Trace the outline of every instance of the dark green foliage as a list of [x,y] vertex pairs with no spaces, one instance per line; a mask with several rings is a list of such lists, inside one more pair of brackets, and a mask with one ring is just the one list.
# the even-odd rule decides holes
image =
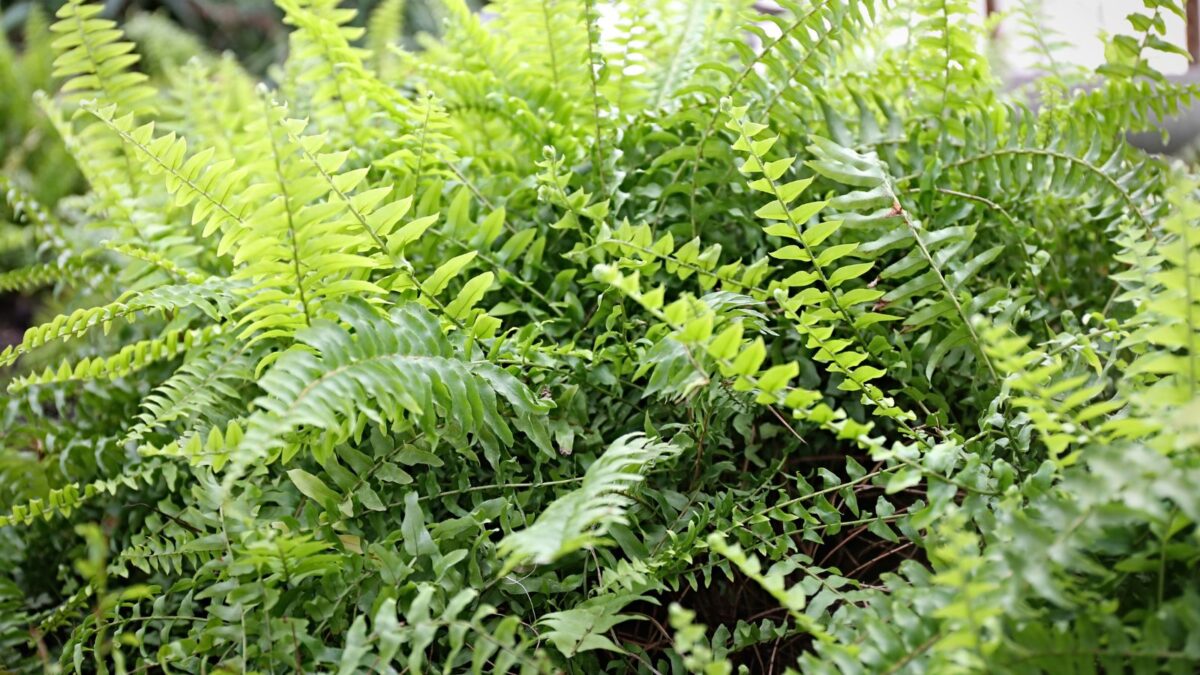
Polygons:
[[[368,21],[333,0],[281,0],[290,56],[260,85],[237,64],[146,20],[129,26],[141,47],[85,0],[70,0],[49,28],[32,19],[25,50],[0,49],[0,78],[42,78],[4,91],[5,215],[0,291],[38,295],[40,322],[0,353],[6,390],[0,414],[0,668],[16,672],[633,672],[980,673],[1195,672],[1200,663],[1200,427],[1200,204],[1193,172],[1127,147],[1123,136],[1193,98],[1148,66],[1147,51],[1176,52],[1161,36],[1177,2],[1147,0],[1096,73],[1053,72],[1054,41],[1027,7],[1021,15],[1048,67],[1036,112],[997,85],[968,2],[957,0],[789,0],[770,18],[737,1],[503,0],[485,19],[460,0],[444,0],[444,37],[408,51],[396,46],[407,3],[386,1]],[[60,141],[89,185],[78,197],[48,177]],[[14,149],[15,130],[40,130],[38,152]]]

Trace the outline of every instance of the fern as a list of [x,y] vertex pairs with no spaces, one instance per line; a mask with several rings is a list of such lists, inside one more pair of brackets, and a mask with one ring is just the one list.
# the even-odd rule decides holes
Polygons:
[[[50,27],[58,36],[53,42],[57,55],[52,76],[69,79],[60,87],[69,102],[76,103],[98,99],[131,115],[138,116],[154,114],[153,100],[156,92],[145,74],[131,69],[140,59],[132,43],[122,40],[123,34],[113,21],[98,17],[103,7],[74,0],[63,5],[56,14],[59,20]],[[121,158],[94,158],[85,173],[93,184],[107,192],[106,198],[113,203],[133,195],[138,185],[138,179],[128,155],[124,154]],[[111,138],[97,124],[85,124],[78,132],[78,140],[74,142],[100,150],[111,144]]]
[[85,358],[73,364],[66,360],[57,368],[49,367],[41,374],[20,376],[13,379],[8,386],[10,393],[34,386],[42,386],[69,382],[124,377],[148,367],[155,362],[170,358],[199,347],[222,333],[218,325],[192,330],[185,329],[170,331],[161,337],[140,341],[123,347],[119,352],[108,357]]
[[656,442],[639,435],[628,435],[614,441],[588,469],[580,486],[551,503],[535,522],[526,529],[509,534],[499,545],[500,552],[506,559],[506,569],[510,570],[525,561],[542,565],[549,564],[572,552],[597,545],[609,526],[627,522],[622,514],[632,501],[624,493],[643,478],[638,471],[652,463],[677,452],[678,448],[667,443]]
[[0,354],[0,364],[9,365],[25,353],[56,340],[78,338],[98,326],[105,330],[117,319],[136,320],[139,315],[150,313],[163,313],[194,307],[209,317],[216,318],[230,312],[229,301],[224,283],[207,279],[203,285],[184,285],[162,286],[123,300],[118,300],[106,305],[77,310],[67,315],[61,315],[49,322],[32,328],[27,331],[19,344],[7,347]]
[[[697,83],[696,88],[707,96],[711,113],[707,116],[699,138],[680,159],[693,155],[692,161],[679,163],[669,183],[677,183],[685,170],[690,168],[689,203],[693,224],[700,213],[700,187],[717,176],[702,170],[713,135],[720,130],[720,100],[753,98],[764,102],[768,111],[775,108],[775,101],[785,93],[777,89],[774,77],[761,77],[760,72],[772,73],[782,81],[797,84],[788,87],[787,95],[799,105],[811,103],[819,94],[819,79],[814,75],[831,67],[841,40],[859,33],[874,11],[874,3],[846,3],[839,0],[819,0],[809,3],[785,3],[785,13],[767,18],[774,25],[777,35],[768,34],[762,26],[752,23],[746,25],[764,44],[757,54],[741,44],[737,45],[738,53],[744,63],[734,70],[715,60],[705,66],[720,77],[717,81],[726,83],[724,88],[713,87],[710,81]],[[660,202],[657,213],[664,214],[669,202],[665,199]]]
[[1069,45],[1053,27],[1047,25],[1045,14],[1039,6],[1028,0],[1019,4],[1015,9],[1015,15],[1020,26],[1022,37],[1028,42],[1027,53],[1040,61],[1042,67],[1049,75],[1060,75],[1064,69],[1058,55]]
[[[826,206],[825,202],[795,203],[812,179],[800,179],[783,183],[779,182],[795,161],[794,156],[767,162],[766,155],[778,138],[763,134],[765,126],[745,120],[745,109],[732,109],[730,126],[737,129],[739,137],[733,148],[747,153],[747,159],[739,169],[745,175],[762,175],[750,184],[751,189],[768,194],[773,199],[754,213],[757,217],[782,223],[766,227],[767,233],[797,242],[772,252],[772,257],[782,260],[797,260],[811,263],[814,271],[799,273],[788,278],[785,285],[803,289],[795,293],[777,290],[774,298],[793,320],[796,327],[807,340],[807,346],[815,351],[814,360],[829,364],[830,370],[846,377],[840,387],[849,391],[863,391],[865,398],[882,407],[880,413],[888,415],[899,415],[880,390],[868,382],[885,374],[883,370],[865,364],[867,342],[861,330],[872,324],[892,320],[892,316],[872,311],[850,315],[856,306],[879,300],[884,295],[875,289],[861,288],[836,293],[844,283],[861,278],[873,267],[873,263],[835,264],[858,249],[856,242],[833,246],[816,253],[816,248],[837,231],[843,222],[832,219],[807,229],[805,225]],[[826,162],[816,165],[818,169],[854,184],[881,182],[882,177],[867,164],[834,171]],[[833,327],[824,324],[837,316],[852,330],[853,340],[833,339]]]
[[101,98],[113,105],[134,114],[151,113],[148,100],[155,92],[146,84],[147,76],[127,69],[139,60],[139,55],[132,52],[134,44],[120,41],[121,33],[112,21],[96,17],[103,8],[77,1],[66,3],[57,14],[59,21],[50,29],[60,35],[54,46],[61,52],[55,63],[55,77],[70,77],[71,81],[63,88],[77,100]]
[[964,0],[929,0],[919,3],[917,11],[919,19],[913,30],[917,33],[916,46],[910,56],[914,66],[913,75],[917,82],[918,110],[932,115],[945,116],[952,111],[985,102],[990,93],[981,88],[988,84],[987,64],[980,54],[976,43],[980,38],[980,31],[977,25],[973,25],[972,10]]
[[351,95],[352,77],[342,65],[360,66],[365,55],[364,50],[349,46],[363,34],[364,29],[346,25],[354,15],[353,10],[338,8],[336,2],[317,0],[297,2],[282,0],[278,3],[285,13],[285,20],[300,28],[291,35],[292,48],[296,55],[289,63],[294,67],[303,69],[291,82],[300,87],[309,88],[311,97],[309,105],[320,120],[339,116],[344,127],[352,129],[364,125],[370,110]]
[[389,0],[379,4],[371,14],[368,22],[366,41],[372,55],[376,72],[385,81],[390,81],[394,73],[395,56],[392,51],[396,41],[403,31],[407,0]]
[[[1032,424],[1042,436],[1051,456],[1060,462],[1070,463],[1076,460],[1074,456],[1063,457],[1064,450],[1075,444],[1102,442],[1106,440],[1102,432],[1088,428],[1105,415],[1122,408],[1125,403],[1119,398],[1096,401],[1108,388],[1108,383],[1095,373],[1083,372],[1071,373],[1061,356],[1030,348],[1025,339],[1003,336],[1003,328],[994,329],[987,348],[1000,359],[1000,367],[1007,373],[1006,384],[1017,396],[1012,403],[1027,410]],[[1099,360],[1093,353],[1092,360]]]
[[[1151,56],[1178,54],[1166,28],[1183,3],[1153,0],[1105,43],[1106,63],[1091,74],[1047,64],[1036,105],[994,79],[985,25],[965,0],[789,0],[771,5],[715,0],[499,0],[477,14],[466,1],[381,3],[368,18],[332,0],[281,0],[281,60],[265,68],[207,52],[205,40],[129,8],[113,19],[88,0],[70,0],[51,27],[35,9],[19,39],[0,40],[0,290],[6,311],[0,333],[0,660],[8,669],[57,671],[574,673],[609,672],[1192,672],[1200,662],[1197,565],[1195,275],[1196,178],[1191,165],[1141,153],[1125,137],[1191,104],[1196,92],[1150,68]],[[1056,40],[1027,4],[1016,16],[1050,57]]]
[[16,524],[30,525],[38,519],[49,520],[57,516],[68,516],[83,505],[86,501],[105,494],[114,494],[123,488],[136,489],[151,482],[158,467],[155,463],[148,462],[128,469],[121,474],[110,478],[96,480],[85,484],[73,483],[52,490],[43,498],[35,498],[26,503],[13,505],[7,515],[0,515],[0,527]]
[[203,225],[205,236],[239,221],[239,215],[225,205],[239,181],[240,173],[232,170],[234,160],[224,160],[210,166],[211,151],[200,152],[188,158],[186,140],[170,133],[155,138],[153,122],[133,129],[134,119],[131,114],[114,120],[116,108],[112,106],[101,109],[84,104],[84,108],[121,138],[124,143],[144,159],[150,174],[164,173],[168,191],[176,197],[176,207],[183,207],[196,203],[192,218],[192,224]]
[[1138,310],[1156,318],[1152,321],[1136,321],[1136,328],[1126,341],[1127,345],[1143,345],[1148,348],[1130,363],[1128,372],[1133,375],[1148,374],[1154,381],[1138,398],[1143,405],[1172,409],[1193,399],[1192,393],[1200,383],[1197,367],[1196,329],[1197,323],[1194,282],[1197,272],[1193,266],[1193,254],[1197,245],[1193,217],[1196,212],[1196,204],[1192,184],[1186,180],[1179,180],[1168,195],[1172,206],[1172,213],[1161,221],[1163,239],[1159,242],[1155,252],[1161,257],[1162,267],[1151,275],[1153,285],[1141,291],[1151,293]]
[[[513,443],[512,432],[499,414],[497,394],[515,408],[514,424],[537,440],[546,438],[532,417],[544,408],[530,392],[503,370],[484,364],[471,365],[456,353],[431,314],[412,305],[401,306],[384,319],[363,303],[343,305],[336,313],[355,333],[328,322],[317,322],[299,337],[315,351],[299,350],[284,355],[258,383],[265,393],[255,404],[261,410],[251,417],[238,451],[259,457],[281,452],[286,462],[297,450],[287,437],[304,426],[321,432],[323,439],[315,446],[329,448],[349,438],[358,424],[372,418],[378,423],[393,425],[411,416],[429,433],[438,417],[453,423],[459,434],[477,436],[484,445]],[[359,410],[356,404],[364,396],[373,400],[377,408]]]
[[197,418],[211,422],[223,420],[221,413],[234,401],[238,399],[237,386],[252,380],[252,351],[244,347],[236,347],[227,340],[218,340],[209,345],[196,344],[195,358],[183,365],[144,399],[141,404],[143,411],[136,416],[139,421],[126,432],[125,441],[138,441],[154,430],[176,420],[192,421]]
[[11,270],[0,274],[0,292],[28,291],[42,286],[71,281],[86,276],[94,270],[85,264],[76,262],[69,262],[62,265],[38,265]]

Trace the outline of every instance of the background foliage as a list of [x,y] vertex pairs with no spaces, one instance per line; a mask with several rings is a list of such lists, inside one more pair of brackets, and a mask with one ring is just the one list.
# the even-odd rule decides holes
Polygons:
[[[277,0],[288,29],[287,57],[260,78],[161,22],[117,26],[96,3],[69,0],[51,21],[32,11],[22,45],[0,44],[4,167],[1,290],[37,298],[36,323],[0,353],[5,382],[0,464],[0,663],[11,672],[360,672],[1194,672],[1200,660],[1200,457],[1195,413],[1200,376],[1200,206],[1191,169],[1133,150],[1124,139],[1197,95],[1147,66],[1148,52],[1181,53],[1161,37],[1174,0],[1147,0],[1096,72],[1051,72],[1037,85],[1036,110],[998,85],[966,0],[795,0],[768,17],[734,1],[503,0],[485,21],[459,0],[443,1],[441,37],[401,47],[403,1],[384,2],[367,18],[330,0]],[[1033,19],[1024,23],[1050,57],[1057,40]]]

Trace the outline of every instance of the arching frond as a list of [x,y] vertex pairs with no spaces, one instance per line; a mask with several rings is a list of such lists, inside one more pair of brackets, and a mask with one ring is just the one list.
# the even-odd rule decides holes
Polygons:
[[626,523],[625,510],[633,501],[626,493],[644,478],[641,472],[657,461],[675,455],[680,449],[669,443],[652,440],[640,434],[630,434],[615,440],[593,463],[583,477],[581,485],[552,502],[529,527],[509,534],[499,545],[500,554],[506,558],[506,569],[511,569],[522,563],[549,564],[566,555],[584,548],[590,548],[601,542],[608,526]]
[[210,279],[199,285],[190,284],[162,286],[101,306],[81,309],[27,330],[19,344],[6,347],[0,354],[0,365],[9,365],[26,353],[50,342],[61,339],[79,338],[94,328],[109,329],[114,321],[121,319],[132,321],[142,314],[163,313],[194,307],[213,319],[230,314],[230,297],[226,282]]

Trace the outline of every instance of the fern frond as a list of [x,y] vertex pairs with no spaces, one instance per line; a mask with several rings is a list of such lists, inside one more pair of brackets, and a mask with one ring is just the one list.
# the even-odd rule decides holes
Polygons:
[[84,484],[71,483],[59,488],[52,489],[45,498],[35,498],[25,503],[14,505],[7,514],[0,514],[0,527],[20,525],[28,526],[38,519],[45,521],[61,516],[66,517],[90,500],[100,495],[114,495],[120,490],[126,488],[133,490],[153,484],[160,467],[159,460],[142,462],[125,469],[121,474],[110,478],[99,479]]
[[[113,21],[99,17],[105,6],[83,0],[70,0],[57,11],[58,21],[50,27],[59,36],[52,43],[58,55],[54,63],[54,77],[68,78],[60,89],[68,104],[99,100],[133,117],[143,117],[154,113],[157,91],[149,82],[146,74],[133,69],[140,59],[133,44],[122,39],[123,34]],[[93,187],[103,192],[110,207],[128,209],[121,202],[137,193],[140,182],[128,150],[100,125],[86,122],[79,130],[57,118],[58,110],[50,116],[74,156],[84,167],[84,172]],[[58,107],[46,98],[43,108]]]
[[1022,0],[1014,9],[1014,17],[1020,27],[1022,36],[1029,44],[1025,51],[1036,58],[1038,68],[1042,69],[1048,76],[1059,77],[1065,75],[1061,56],[1061,52],[1070,45],[1049,23],[1041,5],[1033,0]]
[[1028,337],[1013,336],[1004,326],[994,326],[987,329],[982,335],[990,357],[1005,376],[1005,390],[1013,393],[1012,405],[1025,410],[1053,459],[1061,466],[1067,466],[1078,460],[1078,453],[1064,455],[1070,447],[1080,447],[1092,442],[1113,442],[1102,430],[1091,428],[1106,420],[1108,415],[1123,408],[1126,403],[1119,396],[1097,401],[1110,386],[1101,373],[1072,368],[1061,356],[1040,349],[1030,349]]
[[127,376],[160,361],[166,360],[200,347],[221,335],[222,329],[218,324],[197,329],[178,329],[169,331],[162,336],[140,341],[125,346],[118,353],[105,357],[84,358],[73,364],[69,361],[63,361],[58,368],[50,367],[40,374],[23,375],[13,378],[8,387],[9,393],[15,393],[30,387],[78,381],[113,379]]
[[513,444],[514,436],[498,410],[498,397],[508,402],[516,413],[514,423],[538,444],[548,445],[542,414],[547,407],[513,376],[491,364],[468,361],[447,339],[435,317],[417,304],[404,304],[385,316],[362,301],[340,305],[335,311],[346,327],[321,319],[296,336],[307,348],[286,352],[258,382],[265,394],[256,401],[257,411],[250,419],[238,450],[246,459],[268,457],[282,450],[285,462],[299,449],[293,434],[306,428],[319,431],[321,438],[308,444],[316,448],[330,447],[350,437],[359,424],[367,420],[392,425],[408,421],[431,433],[442,420],[458,435],[471,434],[486,444]]
[[162,103],[163,111],[157,118],[159,128],[214,149],[213,161],[218,161],[236,157],[238,153],[238,135],[257,111],[256,82],[230,53],[218,59],[194,59],[167,72],[170,98]]
[[789,588],[783,573],[777,567],[764,572],[761,563],[754,555],[746,553],[739,544],[728,544],[719,534],[709,536],[708,545],[716,553],[728,559],[744,574],[758,584],[787,610],[791,616],[795,620],[818,640],[827,643],[833,638],[804,612],[807,604],[806,595],[801,587],[795,586]]
[[56,217],[52,214],[27,191],[19,186],[6,176],[0,175],[0,192],[15,214],[33,227],[30,236],[40,239],[61,239],[61,224]]
[[[983,296],[976,301],[968,296],[966,304],[960,297],[965,283],[1000,256],[1004,246],[994,246],[964,261],[949,278],[942,272],[948,261],[964,253],[974,238],[974,232],[966,228],[946,227],[930,232],[911,214],[891,177],[881,163],[817,136],[810,150],[815,158],[808,163],[819,173],[835,180],[848,180],[866,189],[849,193],[832,201],[838,206],[875,204],[881,201],[892,206],[883,216],[884,220],[899,218],[905,225],[907,236],[885,235],[884,241],[871,246],[872,250],[911,243],[913,249],[905,256],[880,272],[881,279],[910,279],[877,298],[888,304],[900,302],[934,289],[941,290],[941,299],[920,304],[904,321],[904,325],[916,329],[928,327],[949,313],[958,318],[954,330],[941,339],[933,350],[927,368],[927,378],[947,351],[965,343],[984,364],[994,384],[999,384],[999,377],[974,328],[972,317],[997,299]],[[875,214],[858,222],[879,217]]]
[[[14,141],[13,137],[17,135],[24,126],[22,118],[23,114],[18,97],[14,96],[0,101],[0,114],[3,114],[3,123],[0,127],[0,151],[7,155],[10,145]],[[6,33],[0,36],[0,87],[5,91],[17,92],[23,89],[18,73],[18,57]]]
[[1078,92],[1063,105],[1061,113],[1050,110],[1050,117],[1065,119],[1077,118],[1082,115],[1095,115],[1102,129],[1112,133],[1147,132],[1164,132],[1164,120],[1185,113],[1200,97],[1200,85],[1193,83],[1179,83],[1139,79],[1105,79],[1100,86]]
[[374,68],[377,75],[382,81],[392,81],[394,77],[393,67],[397,59],[392,51],[395,44],[401,35],[404,27],[407,0],[383,0],[372,12],[368,21],[365,41],[373,59]]
[[93,265],[75,260],[69,260],[60,264],[40,264],[7,271],[0,274],[0,292],[26,292],[44,286],[74,281],[99,272]]
[[[587,13],[582,0],[505,0],[497,5],[497,17],[494,27],[501,39],[517,42],[524,39],[525,43],[520,45],[520,68],[529,78],[543,78],[564,104],[572,108],[575,101],[586,100],[590,87],[590,77],[587,72],[593,67],[587,51],[589,43],[586,23]],[[539,26],[541,30],[533,41],[521,33],[529,26]]]
[[139,314],[166,313],[194,307],[215,320],[230,313],[230,298],[226,282],[211,279],[200,285],[187,284],[162,286],[138,293],[133,297],[118,300],[103,306],[79,309],[27,330],[19,344],[9,346],[0,352],[0,366],[10,365],[23,355],[41,346],[56,340],[81,337],[97,326],[107,331],[113,322],[119,319],[134,321]]
[[613,525],[626,523],[625,511],[633,500],[625,494],[644,478],[642,472],[658,461],[679,453],[679,448],[673,444],[653,440],[636,433],[617,438],[587,470],[579,487],[553,501],[531,525],[524,529],[509,534],[499,543],[499,553],[506,559],[505,566],[506,571],[526,562],[541,565],[549,564],[570,553],[601,544],[608,528]]
[[50,29],[59,36],[53,43],[59,54],[54,65],[54,77],[71,78],[61,89],[75,102],[96,99],[118,108],[125,114],[144,115],[154,112],[153,101],[157,91],[147,83],[149,77],[131,68],[141,59],[134,51],[134,43],[122,41],[122,33],[113,21],[99,17],[104,8],[102,4],[89,3],[84,0],[69,0],[55,13],[59,20]]
[[[145,457],[164,457],[184,460],[194,468],[211,467],[212,471],[221,471],[229,461],[242,439],[244,419],[235,419],[225,424],[208,427],[202,425],[186,432],[180,437],[161,445],[145,442],[139,445],[138,452]],[[180,407],[192,406],[202,414],[216,408],[225,401],[213,397],[195,401],[182,402]],[[201,406],[206,401],[214,404],[213,408],[207,410]]]
[[[500,168],[510,166],[511,160],[501,161],[503,157],[491,157],[491,153],[483,150],[489,140],[494,146],[496,139],[484,134],[501,134],[514,137],[504,145],[512,146],[512,153],[534,157],[540,156],[542,146],[551,145],[573,156],[579,149],[578,143],[566,129],[566,124],[556,118],[547,118],[537,114],[538,105],[520,96],[506,93],[500,80],[491,72],[478,73],[430,64],[422,64],[414,69],[424,76],[431,92],[444,102],[443,114],[459,124],[446,125],[446,133],[458,137],[459,145],[472,152],[479,145],[481,155]],[[486,120],[483,128],[470,124],[470,120]],[[423,165],[431,168],[434,163],[426,161]],[[499,129],[496,123],[504,124]]]
[[[523,134],[535,133],[539,128],[552,131],[540,135],[541,140],[512,149],[532,159],[540,155],[541,145],[553,145],[573,158],[585,151],[565,129],[578,122],[593,122],[594,105],[581,105],[579,101],[590,101],[592,65],[588,52],[588,33],[584,0],[512,0],[499,7],[499,17],[485,26],[462,0],[447,3],[450,17],[445,43],[428,58],[421,60],[431,73],[459,73],[454,78],[428,76],[424,81],[429,90],[443,100],[452,111],[458,104],[471,111],[485,111],[505,120],[506,125]],[[468,119],[456,131],[486,145],[486,136]],[[525,25],[538,25],[540,39],[532,42],[520,33]]]
[[[842,40],[854,40],[876,11],[875,2],[845,2],[841,0],[813,0],[809,3],[786,1],[780,4],[786,10],[778,15],[753,17],[746,27],[764,43],[761,50],[753,51],[743,45],[738,47],[744,62],[739,69],[733,70],[713,64],[711,69],[724,77],[719,81],[726,86],[720,90],[711,83],[698,85],[711,101],[718,102],[726,98],[749,99],[765,102],[775,97],[782,82],[795,91],[788,99],[797,94],[811,97],[819,93],[819,77],[826,66],[834,62]],[[764,19],[775,25],[774,36],[753,22]],[[710,119],[708,127],[712,128],[718,119]]]
[[147,574],[156,572],[182,574],[186,567],[195,569],[226,552],[226,546],[220,534],[201,536],[184,530],[168,535],[138,534],[131,538],[130,544],[120,553],[110,566],[110,572],[122,576],[128,575],[127,567],[132,567]]
[[[696,140],[688,145],[695,150],[679,157],[669,183],[680,183],[685,171],[689,171],[690,179],[687,183],[693,232],[702,213],[701,190],[719,175],[705,171],[706,160],[710,162],[727,159],[728,155],[714,156],[712,138],[721,131],[722,101],[733,99],[746,102],[746,108],[763,106],[765,115],[769,115],[784,95],[794,108],[810,107],[823,96],[822,81],[835,64],[840,49],[861,34],[875,12],[875,0],[863,2],[848,2],[844,0],[813,0],[807,3],[783,2],[784,12],[777,16],[764,17],[776,27],[773,34],[753,20],[744,27],[763,42],[762,50],[754,51],[738,37],[735,46],[743,63],[740,69],[719,61],[710,62],[702,68],[696,84],[684,91],[703,94],[711,109]],[[657,206],[657,215],[665,214],[671,200],[663,198]],[[793,117],[785,122],[790,125],[798,123]]]
[[126,34],[139,48],[140,53],[144,58],[139,61],[141,68],[154,77],[171,77],[177,69],[194,60],[196,63],[213,57],[199,38],[162,13],[136,13],[122,25]]
[[657,238],[652,228],[646,224],[635,226],[623,222],[618,228],[610,230],[606,224],[600,228],[595,243],[606,251],[620,257],[616,264],[621,269],[630,269],[648,277],[663,269],[684,282],[694,276],[700,292],[714,291],[719,284],[721,289],[737,293],[750,293],[760,300],[771,298],[775,293],[763,283],[771,274],[769,258],[763,257],[749,265],[736,261],[721,265],[721,244],[714,244],[704,247],[700,238],[694,238],[676,246],[675,239],[669,232]]
[[[836,434],[839,438],[852,439],[865,450],[878,450],[881,439],[870,437],[871,423],[858,423],[843,410],[832,408],[818,391],[791,383],[801,371],[797,361],[767,362],[767,345],[761,336],[750,338],[747,334],[754,324],[736,312],[729,316],[716,309],[727,304],[736,309],[740,304],[715,293],[700,299],[684,296],[664,307],[665,290],[662,286],[643,293],[638,274],[624,275],[610,266],[600,265],[593,270],[594,277],[635,300],[663,322],[671,331],[657,348],[648,352],[639,371],[654,370],[647,394],[677,392],[686,397],[713,382],[715,376],[703,369],[702,362],[711,360],[720,376],[729,380],[734,391],[753,393],[753,402],[766,406],[780,406],[792,411],[793,417],[809,421]],[[831,370],[846,376],[839,388],[848,391],[859,391],[880,416],[892,419],[922,447],[931,447],[929,440],[906,423],[913,415],[899,407],[869,380],[878,379],[868,365],[854,370],[863,360],[847,349],[848,340],[831,340],[832,329],[791,313],[787,316]]]
[[203,284],[207,276],[195,270],[188,269],[163,255],[132,244],[119,244],[107,242],[102,244],[105,249],[144,263],[151,267],[157,268],[180,281],[195,285]]
[[[14,49],[7,36],[0,40],[0,90],[5,92],[4,100],[0,102],[0,172],[13,177],[24,173],[33,180],[28,184],[43,201],[50,202],[70,193],[74,187],[76,175],[60,142],[54,137],[46,119],[40,115],[33,101],[34,92],[54,89],[56,83],[51,75],[54,60],[53,39],[43,6],[28,6],[24,24],[17,33],[20,37],[20,49]],[[7,25],[10,35],[15,27],[12,20],[18,17],[10,10]]]
[[193,356],[164,382],[153,390],[141,403],[141,411],[137,416],[138,422],[125,433],[124,442],[137,441],[175,421],[184,420],[193,428],[201,421],[211,425],[227,421],[230,406],[242,398],[238,388],[253,380],[256,353],[245,345],[240,346],[228,338],[220,339],[221,329],[213,328],[213,341],[198,344]]
[[338,126],[328,125],[322,129],[339,139],[338,147],[351,147],[348,141],[354,137],[354,132],[365,126],[367,117],[371,112],[365,101],[356,96],[347,68],[361,68],[369,52],[351,45],[364,34],[364,28],[349,25],[356,15],[355,9],[339,8],[337,0],[277,0],[277,4],[284,10],[284,21],[299,28],[290,35],[293,56],[287,64],[295,70],[292,76],[296,85],[311,90],[307,96],[291,98],[298,101],[307,99],[315,120],[330,120],[340,116],[342,122]]
[[203,225],[204,236],[242,223],[241,212],[234,199],[235,191],[241,187],[244,171],[236,168],[233,158],[211,162],[214,151],[210,148],[188,156],[186,139],[170,133],[154,137],[154,122],[135,127],[135,119],[130,113],[116,118],[117,107],[109,105],[101,107],[91,104],[83,104],[83,108],[114,133],[143,159],[147,170],[151,175],[163,174],[168,192],[175,197],[175,207],[180,208],[194,205],[191,218],[194,225]]
[[[767,221],[782,221],[763,229],[766,233],[796,242],[772,252],[773,258],[811,263],[813,271],[794,274],[774,294],[774,298],[789,315],[798,331],[806,337],[808,348],[816,350],[814,358],[846,378],[838,387],[848,391],[862,391],[864,399],[875,405],[881,414],[897,417],[904,416],[872,381],[883,376],[886,371],[864,363],[869,358],[869,343],[864,333],[870,326],[898,318],[873,310],[863,310],[859,306],[878,301],[884,292],[864,285],[847,291],[841,287],[861,278],[875,266],[873,261],[846,264],[838,262],[856,253],[859,243],[851,242],[826,247],[818,253],[816,248],[839,230],[844,221],[830,220],[808,225],[827,206],[827,201],[796,203],[813,178],[780,182],[796,162],[796,156],[768,161],[766,156],[779,138],[765,133],[767,126],[746,120],[746,107],[728,109],[732,119],[726,124],[739,135],[732,149],[746,153],[747,159],[738,170],[745,176],[762,176],[748,184],[752,189],[766,194],[773,199],[754,213]],[[815,168],[846,184],[868,186],[881,185],[885,177],[879,167],[854,158],[833,172],[825,163],[812,163]],[[853,339],[835,338],[831,320],[840,319],[851,332]]]
[[605,64],[601,93],[621,117],[629,118],[666,105],[692,85],[696,68],[708,61],[721,62],[728,54],[721,41],[734,35],[743,18],[739,12],[741,3],[713,2],[681,3],[670,0],[629,1],[619,0],[615,2],[588,3],[598,35],[594,41],[599,60]]
[[[401,205],[374,210],[387,191],[386,187],[350,195],[366,180],[368,168],[340,172],[350,153],[325,151],[326,135],[304,135],[305,121],[285,118],[286,109],[270,103],[263,91],[263,115],[249,129],[257,138],[254,148],[259,159],[245,170],[262,179],[249,193],[260,201],[235,228],[230,228],[221,238],[217,253],[231,252],[236,269],[232,278],[246,281],[252,289],[238,308],[244,336],[255,335],[255,341],[291,335],[321,316],[321,306],[349,295],[380,296],[385,291],[366,277],[382,263],[368,254],[378,245],[378,229],[395,224],[392,216]],[[357,206],[359,217],[366,210],[375,220],[370,222],[347,216],[347,206]]]
[[917,83],[917,109],[927,114],[943,117],[971,106],[986,105],[991,95],[990,72],[978,46],[983,34],[978,21],[976,8],[970,6],[967,0],[924,0],[917,6],[918,22],[912,29],[915,33],[916,47],[910,56],[912,72]]
[[[995,43],[967,0],[492,0],[383,0],[366,22],[341,0],[277,0],[288,35],[264,79],[155,19],[127,13],[142,57],[95,0],[66,1],[52,32],[34,11],[21,41],[0,41],[0,293],[55,289],[13,298],[19,323],[30,304],[51,320],[16,337],[1,324],[0,369],[0,662],[18,670],[244,672],[488,672],[713,671],[754,663],[769,672],[1184,671],[1200,660],[1196,528],[1199,517],[1200,192],[1191,168],[1146,154],[1127,135],[1195,103],[1200,84],[1171,84],[1149,58],[1182,52],[1166,38],[1184,0],[1150,0],[1108,44],[1094,83],[1050,75],[1033,104],[992,77],[986,52]],[[1027,3],[1023,17],[1043,55],[1054,50]],[[682,604],[729,609],[690,616]]]
[[674,98],[690,79],[705,46],[712,43],[704,39],[713,15],[732,9],[732,5],[718,0],[699,0],[685,4],[684,17],[673,16],[666,20],[678,26],[678,32],[673,32],[664,43],[670,46],[670,53],[661,60],[648,104],[652,110],[658,108]]
[[1196,187],[1190,180],[1179,178],[1168,195],[1172,209],[1170,215],[1162,220],[1163,239],[1157,243],[1155,252],[1161,259],[1161,267],[1152,274],[1153,286],[1142,290],[1149,295],[1140,305],[1135,331],[1126,341],[1127,346],[1142,345],[1150,347],[1129,365],[1128,374],[1151,376],[1155,381],[1140,395],[1138,403],[1148,409],[1169,410],[1195,400],[1200,393],[1200,235],[1196,222],[1200,215],[1200,201],[1196,196]]
[[135,162],[118,138],[96,123],[80,129],[69,119],[63,107],[46,93],[40,91],[34,94],[34,100],[61,139],[67,151],[95,196],[93,210],[98,211],[102,210],[126,223],[132,223],[137,220],[134,206]]

